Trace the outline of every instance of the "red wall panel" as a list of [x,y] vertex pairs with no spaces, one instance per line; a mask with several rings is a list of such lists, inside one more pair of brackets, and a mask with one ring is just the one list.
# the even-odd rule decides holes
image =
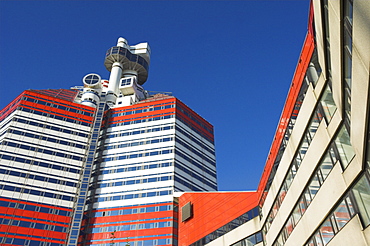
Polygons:
[[193,209],[193,217],[183,222],[179,221],[179,246],[186,246],[191,244],[202,238],[226,224],[236,218],[254,208],[258,205],[258,192],[203,192],[193,193],[189,192],[182,195],[179,199],[179,204],[180,212],[179,218],[181,218],[181,209],[186,203],[191,202]]

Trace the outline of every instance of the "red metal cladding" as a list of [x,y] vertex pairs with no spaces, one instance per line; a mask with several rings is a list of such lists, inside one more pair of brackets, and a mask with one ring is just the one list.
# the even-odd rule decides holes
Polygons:
[[[7,208],[3,209],[2,207],[2,213],[6,214],[3,216],[9,216],[11,217],[7,219],[12,219],[11,216],[20,216],[30,218],[28,219],[21,219],[25,221],[36,222],[37,224],[37,221],[30,220],[33,219],[38,219],[45,220],[54,221],[57,223],[47,222],[41,222],[46,224],[63,226],[65,225],[58,224],[58,222],[63,223],[69,223],[70,221],[70,217],[47,213],[38,212],[12,208]],[[4,217],[2,216],[0,216],[0,217]]]
[[93,119],[93,117],[84,115],[83,114],[73,113],[66,110],[63,110],[52,107],[39,104],[23,100],[21,102],[22,106],[31,109],[35,109],[35,108],[40,111],[50,114],[67,118],[82,121],[88,123],[92,123]]
[[[109,119],[109,123],[112,124],[113,123],[117,123],[134,120],[139,120],[143,119],[159,117],[160,116],[173,115],[175,110],[176,109],[171,108],[169,109],[164,109],[156,111],[146,112],[138,114],[132,115],[120,116],[116,117],[112,117]],[[133,117],[134,115],[134,119]]]
[[181,208],[190,201],[192,205],[193,217],[183,222],[179,221],[179,246],[187,246],[206,236],[229,222],[254,208],[258,205],[258,192],[204,192],[194,193],[188,192],[179,197],[179,203],[180,213],[179,218],[181,218]]
[[90,107],[72,102],[64,99],[60,99],[40,93],[38,93],[35,91],[26,90],[10,103],[6,107],[0,111],[0,121],[7,117],[11,113],[19,106],[20,102],[28,108],[33,110],[32,106],[46,113],[58,115],[68,118],[76,120],[80,120],[90,124],[93,120],[93,117],[82,114],[72,112],[51,107],[30,102],[23,100],[21,100],[23,96],[33,98],[38,100],[45,99],[45,101],[49,101],[55,104],[66,106],[68,105],[71,108],[73,108],[90,113],[94,113],[94,109]]
[[176,97],[176,103],[177,103],[187,109],[187,110],[192,116],[193,117],[197,120],[200,121],[203,125],[211,130],[213,130],[213,125],[212,125],[207,121],[186,105],[178,99]]
[[275,135],[265,166],[258,188],[261,204],[263,204],[263,200],[267,193],[266,194],[265,188],[274,163],[275,159],[277,155],[288,124],[290,118],[293,112],[295,103],[305,75],[307,69],[314,50],[314,39],[312,34],[308,32],[301,52],[300,59],[295,71],[290,89],[280,119]]
[[[27,235],[28,236],[25,236],[13,235],[12,238],[21,239],[32,240],[42,242],[46,242],[57,243],[62,244],[66,242],[64,241],[48,239],[43,239],[31,237]],[[0,232],[0,238],[3,237],[7,237],[7,235],[5,234],[1,234]],[[13,246],[13,244],[0,244],[0,246],[4,246],[11,245]]]
[[153,101],[143,102],[128,106],[126,106],[118,108],[111,109],[111,112],[112,114],[117,113],[121,111],[126,111],[124,112],[147,108],[153,106],[160,104],[161,106],[173,104],[175,103],[175,98],[167,98],[165,99],[157,100]]
[[15,110],[18,106],[21,99],[24,94],[24,92],[17,97],[13,100],[5,107],[0,111],[0,121],[2,121],[4,119]]
[[[114,124],[127,121],[133,120],[137,120],[149,118],[152,118],[174,114],[175,110],[174,108],[167,108],[169,109],[164,109],[160,110],[143,112],[144,113],[138,113],[127,115],[112,117],[110,118],[108,123],[110,124],[114,123]],[[110,112],[111,115],[116,114],[122,112],[129,112],[142,109],[145,109],[158,106],[164,106],[174,104],[175,102],[174,98],[169,98],[171,99],[165,99],[147,102],[145,103],[141,103],[129,106],[124,106],[126,107],[112,109]]]
[[[27,228],[18,226],[6,225],[0,225],[0,232],[7,233],[22,234],[20,235],[14,235],[14,237],[18,236],[25,235],[32,237],[32,236],[39,237],[49,237],[51,238],[65,240],[67,237],[67,233],[39,229],[31,228]],[[41,239],[37,239],[35,240],[39,240]]]
[[[177,117],[181,118],[189,125],[197,130],[206,137],[213,142],[214,140],[213,130],[213,126],[208,122],[188,107],[183,103],[180,100],[176,99],[176,103],[180,106],[176,108],[176,113]],[[180,107],[188,113],[190,115],[187,115],[180,110],[179,107]],[[203,124],[203,128],[198,126]]]
[[[123,215],[105,216],[90,218],[88,222],[89,228],[99,228],[115,226],[129,225],[162,222],[172,222],[177,221],[178,214],[173,210],[161,211],[129,214]],[[167,238],[172,239],[177,233],[176,229],[172,226],[168,227],[147,229],[142,229],[119,231],[114,231],[114,240],[116,243],[121,242],[126,242],[128,237],[130,238],[130,242],[137,241],[159,239]],[[111,237],[111,232],[102,232],[98,233],[94,232],[87,235],[83,240],[89,241],[92,240],[98,240],[100,241],[90,242],[90,244],[94,244],[107,243],[107,238]],[[143,205],[117,208],[101,209],[95,210],[95,212],[107,212],[137,209],[144,208],[161,206],[176,205],[170,202],[168,203],[164,203],[152,205]],[[83,222],[86,226],[86,221]]]

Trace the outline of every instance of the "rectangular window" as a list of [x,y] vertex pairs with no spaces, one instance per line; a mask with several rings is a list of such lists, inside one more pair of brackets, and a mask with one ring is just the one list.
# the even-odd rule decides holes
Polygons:
[[287,233],[288,236],[292,233],[294,226],[293,216],[290,216],[288,220],[285,225],[285,226]]
[[299,221],[302,215],[300,208],[300,204],[297,204],[293,211],[294,225],[297,225],[298,221]]
[[330,83],[329,82],[326,86],[326,87],[321,98],[320,103],[323,109],[325,117],[328,123],[330,122],[337,108],[334,101],[332,94],[332,91],[330,87]]
[[312,198],[314,198],[314,197],[320,188],[320,184],[317,174],[315,174],[311,180],[311,182],[309,186],[309,190]]
[[363,222],[365,227],[369,225],[370,223],[370,183],[368,177],[364,174],[362,177],[353,188],[353,192],[359,211],[360,216]]
[[334,212],[334,216],[339,230],[350,220],[351,216],[346,204],[345,200],[343,200],[339,205]]
[[333,238],[334,234],[333,228],[329,218],[328,218],[322,225],[320,229],[320,233],[321,233],[324,245],[328,244],[329,241]]
[[332,169],[333,168],[333,164],[330,156],[329,153],[326,153],[323,160],[322,161],[320,167],[321,173],[324,180],[325,180],[328,175]]
[[336,147],[337,147],[342,165],[343,168],[345,169],[348,165],[355,155],[354,149],[353,148],[350,142],[350,137],[345,126],[342,126],[342,127],[335,140]]

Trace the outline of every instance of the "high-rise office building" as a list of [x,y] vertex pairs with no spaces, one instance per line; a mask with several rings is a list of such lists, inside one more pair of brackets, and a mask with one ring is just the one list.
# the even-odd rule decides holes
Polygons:
[[[179,197],[180,213],[179,246],[227,246],[283,246],[346,246],[350,245],[363,246],[370,245],[370,126],[369,100],[370,96],[370,1],[356,0],[312,0],[309,12],[308,31],[286,101],[258,188],[256,198],[252,194],[234,193],[225,193],[218,196],[213,193],[185,193]],[[235,196],[248,197],[244,205],[235,210]],[[203,216],[209,219],[208,225],[204,226]],[[258,204],[259,213],[252,213]],[[209,199],[215,197],[210,203],[202,202]],[[231,214],[230,207],[234,210]],[[228,218],[223,217],[228,213]]]
[[107,51],[105,65],[110,72],[110,78],[106,81],[96,74],[88,74],[83,79],[84,87],[67,90],[28,90],[24,92],[0,112],[0,155],[1,159],[0,174],[0,245],[138,245],[176,245],[178,237],[178,209],[174,192],[193,191],[217,191],[213,126],[176,98],[167,93],[149,94],[142,86],[147,78],[150,59],[150,50],[147,42],[130,47],[125,39],[119,38],[117,45]]

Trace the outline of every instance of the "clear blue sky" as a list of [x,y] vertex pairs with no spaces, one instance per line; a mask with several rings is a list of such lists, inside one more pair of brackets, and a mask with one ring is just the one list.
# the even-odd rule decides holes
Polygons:
[[252,190],[257,188],[299,56],[307,30],[309,0],[280,1],[117,1],[8,1],[0,0],[0,109],[5,106],[25,89],[67,88],[77,85],[82,85],[83,76],[92,72],[100,74],[104,78],[109,78],[109,73],[105,69],[103,63],[106,50],[115,45],[118,37],[123,36],[132,45],[142,42],[149,42],[152,52],[149,76],[144,89],[155,91],[169,91],[215,126],[217,166],[219,186],[219,190]]

